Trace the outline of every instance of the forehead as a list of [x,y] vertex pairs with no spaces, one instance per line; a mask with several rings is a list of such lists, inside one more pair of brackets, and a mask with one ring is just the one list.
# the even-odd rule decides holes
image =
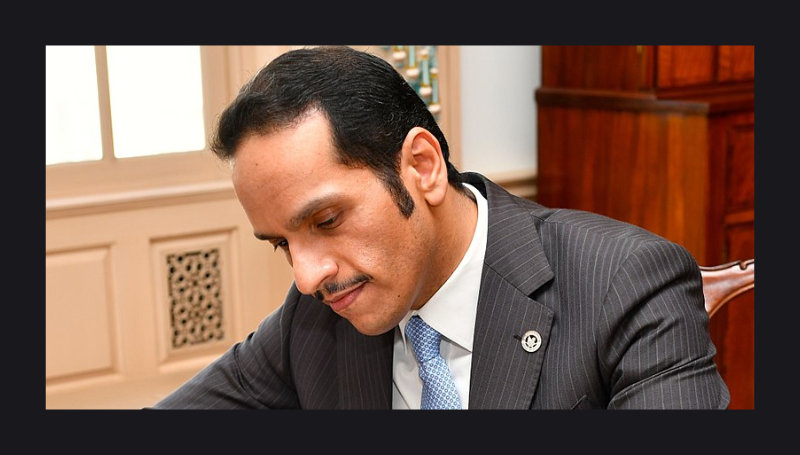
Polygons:
[[295,126],[265,135],[256,135],[246,138],[237,150],[232,172],[232,178],[236,194],[256,231],[274,231],[297,217],[297,213],[314,200],[330,200],[332,194],[344,194],[362,188],[367,178],[374,178],[370,171],[345,166],[337,161],[331,141],[328,120],[319,113],[311,115]]
[[329,123],[326,117],[317,111],[301,119],[299,123],[265,134],[252,134],[245,137],[237,148],[233,161],[234,178],[239,171],[247,171],[250,166],[260,167],[269,165],[273,168],[282,169],[284,164],[297,164],[311,160],[308,165],[321,164],[317,161],[333,158],[333,147]]
[[264,135],[251,135],[245,138],[237,149],[232,168],[232,180],[237,191],[267,191],[280,193],[284,186],[294,183],[299,180],[307,180],[321,177],[331,172],[331,168],[336,166],[328,121],[322,114],[314,113],[302,120],[299,124]]

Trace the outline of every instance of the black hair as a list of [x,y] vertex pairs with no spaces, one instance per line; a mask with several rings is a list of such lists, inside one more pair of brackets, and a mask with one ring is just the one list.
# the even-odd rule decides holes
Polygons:
[[449,148],[445,137],[424,101],[393,66],[381,57],[346,46],[320,46],[289,51],[275,58],[242,87],[236,98],[221,114],[216,133],[211,141],[211,149],[220,159],[230,160],[243,139],[251,135],[265,135],[297,124],[309,113],[316,110],[325,115],[331,126],[333,144],[341,163],[350,166],[365,166],[373,171],[391,194],[404,216],[409,217],[414,209],[414,202],[399,176],[400,150],[407,134],[413,127],[421,127],[429,131],[439,142],[447,167],[449,184],[466,195],[459,172],[449,161]]

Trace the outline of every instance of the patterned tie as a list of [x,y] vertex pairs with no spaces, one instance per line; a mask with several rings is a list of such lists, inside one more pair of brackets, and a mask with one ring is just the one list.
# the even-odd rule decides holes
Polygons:
[[440,354],[439,347],[442,335],[423,321],[419,316],[413,316],[409,321],[406,327],[406,335],[411,341],[419,366],[419,375],[423,383],[421,409],[461,409],[461,402],[450,370]]

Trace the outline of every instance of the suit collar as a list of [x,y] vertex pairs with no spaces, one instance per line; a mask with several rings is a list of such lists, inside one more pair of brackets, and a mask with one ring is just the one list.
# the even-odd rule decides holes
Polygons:
[[[517,198],[479,174],[465,173],[466,181],[482,191],[487,198],[489,206],[488,240],[477,313],[470,385],[470,409],[528,409],[531,405],[538,383],[553,322],[553,312],[533,299],[532,294],[554,276],[546,257],[535,222],[535,212],[544,208]],[[541,347],[533,353],[522,348],[522,338],[529,330],[535,330],[541,338]]]
[[524,208],[521,200],[496,184],[477,173],[464,173],[465,180],[480,190],[487,199],[489,207],[489,221],[487,250],[485,259],[486,266],[496,271],[523,294],[529,295],[545,283],[552,279],[554,275],[547,260],[537,228],[534,223],[535,210],[544,208],[532,202]]

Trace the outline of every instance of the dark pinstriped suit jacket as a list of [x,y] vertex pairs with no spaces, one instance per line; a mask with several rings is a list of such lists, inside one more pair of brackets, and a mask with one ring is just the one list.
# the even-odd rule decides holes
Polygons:
[[[478,174],[466,173],[467,181],[487,195],[489,211],[488,241],[476,320],[469,403],[473,409],[727,408],[730,395],[716,368],[697,264],[686,249],[634,226],[586,212],[546,208],[513,195]],[[392,393],[393,330],[376,337],[365,336],[323,304],[291,287],[284,304],[261,323],[258,329],[153,408],[219,408],[390,409]],[[542,348],[531,354],[522,348],[518,337],[532,328],[542,334]]]

